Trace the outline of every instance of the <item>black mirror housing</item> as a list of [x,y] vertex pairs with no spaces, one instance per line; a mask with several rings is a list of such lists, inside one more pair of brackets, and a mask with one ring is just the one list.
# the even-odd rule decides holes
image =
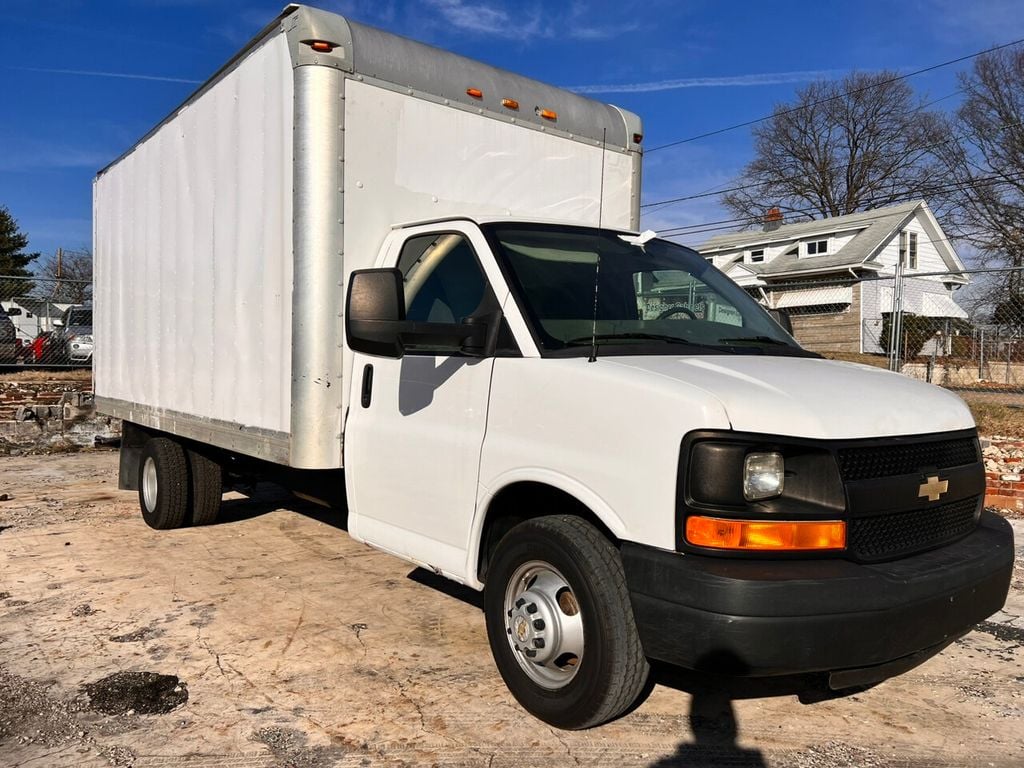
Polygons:
[[345,332],[349,345],[353,350],[376,356],[396,358],[402,357],[403,349],[399,335],[405,319],[405,302],[402,273],[397,268],[357,270],[350,274],[345,316]]

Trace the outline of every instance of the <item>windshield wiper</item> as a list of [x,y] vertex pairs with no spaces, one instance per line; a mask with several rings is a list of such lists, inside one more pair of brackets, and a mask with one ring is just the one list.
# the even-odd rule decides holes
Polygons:
[[790,347],[794,345],[784,341],[763,335],[761,336],[753,336],[726,338],[720,340],[722,344],[750,342]]
[[691,343],[678,337],[667,335],[638,332],[624,332],[625,333],[587,335],[588,336],[571,339],[564,342],[567,345],[574,345],[590,343],[593,340],[604,341],[602,340],[625,339],[650,340],[677,343]]
[[567,346],[573,346],[590,344],[593,340],[600,341],[629,340],[658,341],[694,347],[713,349],[717,351],[730,352],[736,352],[727,346],[723,346],[697,342],[674,336],[639,332],[625,332],[613,334],[598,334],[594,336],[579,337],[562,342]]

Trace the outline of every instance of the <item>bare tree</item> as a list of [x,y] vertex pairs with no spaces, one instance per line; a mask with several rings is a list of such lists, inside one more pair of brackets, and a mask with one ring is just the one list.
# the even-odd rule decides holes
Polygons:
[[[1012,48],[986,54],[976,58],[972,72],[961,74],[960,80],[966,95],[952,122],[959,140],[948,144],[942,154],[947,176],[957,187],[950,224],[954,232],[977,248],[982,266],[1024,267],[1024,49]],[[1017,271],[1004,283],[1018,301],[1024,293],[1024,282]]]
[[92,295],[93,261],[91,250],[85,249],[74,251],[61,249],[55,254],[44,259],[37,270],[37,275],[47,281],[38,283],[37,290],[53,301],[81,304],[90,300]]
[[738,189],[723,195],[722,204],[751,225],[759,223],[767,210],[778,207],[789,222],[841,215],[884,206],[919,195],[936,186],[935,147],[949,138],[948,126],[936,112],[927,111],[906,82],[890,71],[852,74],[840,81],[817,81],[798,91],[795,102],[777,105],[771,118],[754,128],[755,159],[745,167]]

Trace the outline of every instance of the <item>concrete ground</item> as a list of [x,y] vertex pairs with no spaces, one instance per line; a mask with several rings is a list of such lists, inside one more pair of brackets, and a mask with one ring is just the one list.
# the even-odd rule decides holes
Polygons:
[[267,488],[225,502],[224,523],[201,529],[156,533],[142,524],[134,494],[116,491],[116,453],[91,451],[76,454],[0,458],[0,766],[489,766],[794,766],[1023,766],[1024,755],[1024,525],[1017,519],[1018,564],[1008,609],[924,665],[861,694],[815,703],[800,703],[801,686],[727,686],[660,669],[652,695],[626,718],[587,732],[557,732],[525,714],[507,692],[492,663],[476,595],[348,539],[337,516]]

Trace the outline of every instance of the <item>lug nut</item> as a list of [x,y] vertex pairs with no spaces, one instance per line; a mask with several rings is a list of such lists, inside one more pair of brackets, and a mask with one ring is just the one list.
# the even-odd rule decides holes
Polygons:
[[525,599],[521,598],[520,598],[516,601],[515,606],[517,608],[521,608],[525,603]]
[[543,638],[535,638],[533,641],[535,648],[541,649],[545,647],[545,642]]
[[542,618],[533,620],[533,625],[534,629],[540,631],[545,629],[545,623]]
[[526,606],[526,608],[527,612],[531,614],[536,613],[538,609],[537,608],[536,604],[531,602],[530,604]]
[[536,650],[530,649],[525,649],[524,653],[525,653],[526,656],[531,658],[536,657],[537,653]]

